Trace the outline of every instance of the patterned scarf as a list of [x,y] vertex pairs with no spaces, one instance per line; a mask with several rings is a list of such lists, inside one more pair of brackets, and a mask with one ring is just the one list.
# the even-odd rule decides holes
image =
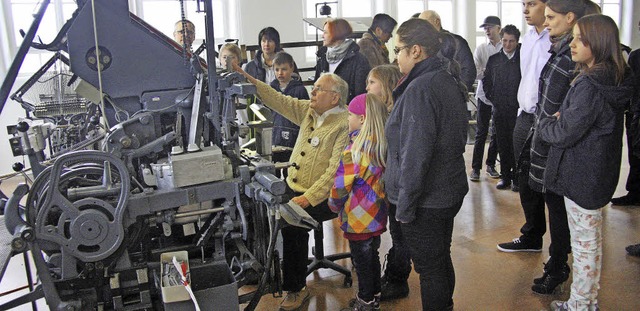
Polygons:
[[333,64],[340,62],[346,55],[348,51],[348,49],[353,41],[351,40],[345,40],[345,41],[338,45],[334,47],[328,47],[326,54],[326,58],[328,62],[328,63]]

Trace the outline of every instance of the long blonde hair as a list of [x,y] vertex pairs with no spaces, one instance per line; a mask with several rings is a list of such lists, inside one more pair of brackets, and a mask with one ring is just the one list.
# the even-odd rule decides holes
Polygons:
[[358,134],[355,138],[351,147],[352,153],[352,158],[354,163],[359,163],[363,153],[368,155],[372,165],[380,167],[385,167],[386,163],[387,144],[384,134],[384,129],[388,114],[386,105],[379,97],[373,94],[366,94],[366,113],[364,123]]
[[370,71],[369,76],[375,78],[381,82],[382,86],[382,90],[381,99],[387,107],[388,112],[390,112],[394,104],[393,100],[392,91],[396,86],[402,75],[397,65],[389,64],[381,65],[375,67]]

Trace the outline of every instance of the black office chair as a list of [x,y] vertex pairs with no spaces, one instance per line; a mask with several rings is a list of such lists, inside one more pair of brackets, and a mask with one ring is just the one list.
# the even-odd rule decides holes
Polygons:
[[325,268],[326,269],[331,269],[337,272],[344,274],[345,276],[343,284],[346,287],[351,287],[353,282],[351,272],[351,270],[335,263],[334,261],[351,257],[351,252],[333,254],[325,256],[324,254],[323,241],[324,236],[322,223],[321,222],[318,229],[314,230],[314,234],[315,246],[312,247],[312,252],[315,257],[309,257],[309,264],[307,268],[307,275],[319,269]]

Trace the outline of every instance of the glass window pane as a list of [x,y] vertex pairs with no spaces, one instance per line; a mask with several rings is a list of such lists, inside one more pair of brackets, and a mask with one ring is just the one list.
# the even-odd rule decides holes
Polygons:
[[503,2],[502,7],[502,16],[501,21],[503,26],[510,24],[516,26],[522,33],[523,31],[522,26],[523,22],[522,5],[520,2]]
[[344,17],[371,17],[372,15],[371,13],[372,9],[371,4],[371,0],[350,0],[348,1],[342,1],[342,10],[341,15]]
[[[37,11],[38,8],[37,1],[14,1],[12,3],[11,8],[13,19],[16,45],[22,44],[23,38],[18,31],[22,30],[27,33],[33,21],[33,16]],[[35,41],[38,41],[38,36],[43,43],[50,43],[55,37],[57,35],[58,29],[55,16],[55,11],[54,6],[50,4],[37,30]]]
[[22,65],[20,68],[20,74],[30,74],[35,72],[47,61],[51,58],[54,53],[46,51],[39,51],[37,52],[27,53],[24,60]]
[[619,20],[620,22],[620,5],[618,4],[609,4],[605,3],[602,7],[602,14],[607,15],[613,19],[619,27],[620,25]]
[[476,6],[476,20],[475,27],[479,29],[478,27],[482,24],[485,18],[490,15],[498,16],[498,5],[496,1],[477,1]]
[[453,20],[452,1],[428,1],[428,9],[436,11],[440,15],[442,27],[443,29],[451,31],[453,29],[454,19]]
[[[197,4],[194,2],[190,2],[184,1],[185,7],[186,18],[194,23],[196,31],[194,46],[198,45],[206,38],[205,23],[205,12],[197,12]],[[225,26],[225,8],[222,0],[214,0],[212,3],[214,30],[214,34],[216,38],[224,38],[228,37],[228,32]],[[204,10],[202,3],[200,8]]]
[[72,15],[78,7],[78,6],[76,3],[72,2],[67,2],[65,1],[62,6],[64,22],[65,22],[72,17]]
[[425,9],[424,2],[421,0],[399,0],[398,3],[398,23],[401,24],[405,21],[412,17],[414,14],[423,12]]
[[181,19],[180,9],[180,5],[178,1],[144,1],[142,5],[144,14],[143,19],[152,26],[164,34],[173,39],[174,24]]

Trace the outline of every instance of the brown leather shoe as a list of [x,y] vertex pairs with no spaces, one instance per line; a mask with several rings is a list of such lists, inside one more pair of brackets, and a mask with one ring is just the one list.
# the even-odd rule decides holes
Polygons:
[[281,303],[279,310],[284,311],[290,311],[299,310],[310,297],[310,295],[305,285],[303,289],[298,292],[288,292],[287,294]]

